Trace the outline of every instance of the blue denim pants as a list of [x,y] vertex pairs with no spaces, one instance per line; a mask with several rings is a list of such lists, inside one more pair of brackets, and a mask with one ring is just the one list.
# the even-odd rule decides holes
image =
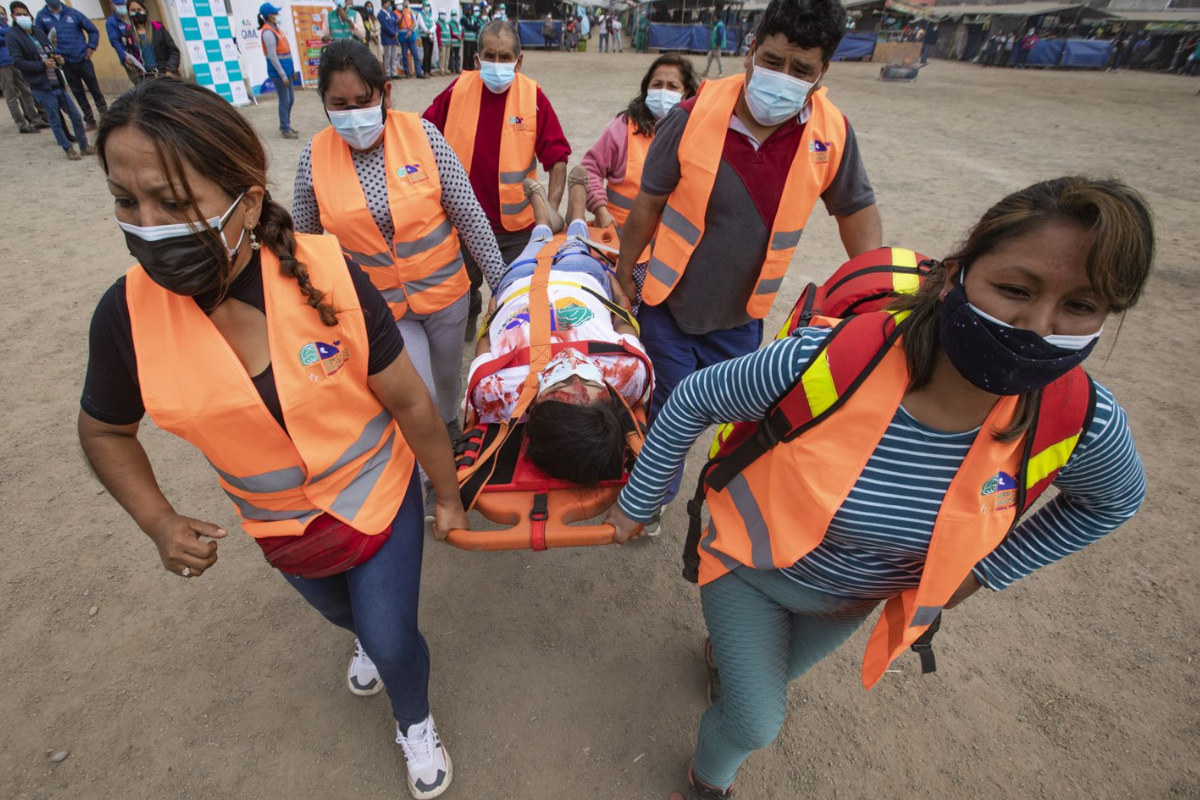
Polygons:
[[[610,296],[607,269],[600,261],[591,255],[589,247],[584,242],[568,241],[559,248],[553,267],[554,272],[579,272],[587,274],[596,279]],[[543,246],[554,237],[548,225],[538,225],[532,230],[529,242],[518,258],[513,261],[497,288],[496,296],[501,297],[506,289],[516,280],[532,276],[536,268],[536,258]],[[568,236],[588,237],[587,223],[577,220],[570,223],[567,230]]]
[[79,109],[60,87],[48,90],[31,88],[32,95],[43,110],[57,142],[64,152],[71,148],[60,114],[60,109],[70,120],[80,150],[88,147],[85,124]]
[[[651,427],[675,387],[686,377],[700,370],[756,351],[762,342],[763,320],[754,320],[739,327],[702,334],[692,334],[681,331],[666,304],[655,306],[643,303],[638,314],[641,331],[641,340],[654,367],[655,383],[650,420]],[[671,502],[679,492],[682,475],[682,469],[673,478],[664,499],[664,504]]]
[[413,468],[413,475],[402,503],[393,521],[389,540],[370,560],[341,574],[314,580],[284,574],[285,579],[330,622],[355,634],[378,669],[392,705],[393,715],[403,730],[429,715],[428,688],[430,661],[428,646],[417,625],[424,531],[422,496],[417,469]]
[[282,66],[289,71],[287,86],[283,86],[279,77],[272,65],[268,61],[268,75],[274,83],[278,97],[278,108],[280,127],[281,132],[291,131],[290,116],[295,99],[295,90],[292,81],[294,76],[291,59],[285,57],[280,59]]

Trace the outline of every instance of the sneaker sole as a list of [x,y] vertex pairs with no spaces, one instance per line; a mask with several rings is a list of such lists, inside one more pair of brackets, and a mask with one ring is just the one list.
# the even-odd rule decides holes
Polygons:
[[439,796],[445,792],[451,784],[453,779],[453,763],[448,751],[444,746],[442,748],[446,758],[446,774],[445,778],[441,784],[433,790],[426,792],[419,790],[412,781],[411,777],[407,777],[409,791],[412,796],[418,800],[428,800]]
[[357,696],[372,696],[381,692],[385,688],[381,680],[376,679],[376,684],[374,688],[367,690],[356,688],[348,673],[347,678],[347,687],[351,693]]

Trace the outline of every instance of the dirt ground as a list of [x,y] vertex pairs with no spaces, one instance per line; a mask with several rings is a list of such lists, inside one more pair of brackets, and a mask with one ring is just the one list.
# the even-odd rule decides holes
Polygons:
[[[1127,407],[1149,475],[1150,496],[1142,514],[1108,539],[1000,594],[982,592],[946,617],[935,676],[920,677],[916,656],[906,654],[875,691],[863,692],[857,672],[868,628],[792,687],[788,722],[777,744],[747,761],[738,783],[743,800],[801,797],[1140,798],[1200,796],[1197,666],[1200,608],[1194,516],[1198,504],[1196,315],[1200,286],[1193,248],[1200,211],[1197,81],[1161,75],[999,71],[935,61],[914,85],[880,84],[877,64],[837,64],[828,75],[831,97],[854,123],[879,200],[888,242],[943,255],[990,203],[1035,180],[1071,172],[1121,176],[1146,193],[1157,214],[1160,250],[1149,292],[1120,329],[1115,319],[1089,366]],[[395,798],[408,796],[385,697],[356,698],[344,688],[351,637],[326,623],[266,566],[253,543],[239,533],[222,543],[219,567],[199,580],[183,581],[163,571],[152,546],[88,472],[76,442],[75,423],[91,313],[102,292],[130,263],[97,162],[67,162],[47,134],[23,136],[0,124],[1,217],[0,274],[7,289],[0,320],[10,359],[3,385],[0,505],[8,534],[0,538],[0,795],[7,798]],[[705,635],[696,590],[678,577],[685,511],[676,503],[657,542],[546,553],[472,554],[434,543],[426,546],[422,621],[433,652],[432,703],[457,769],[449,798],[662,798],[681,787],[705,699],[699,648]],[[652,56],[527,52],[524,69],[546,88],[579,158],[635,89]],[[181,513],[236,527],[234,515],[200,454],[146,423],[143,438],[165,492]],[[828,276],[844,258],[832,219],[816,212],[767,328],[772,331],[806,280]],[[274,100],[246,111],[272,150],[274,194],[288,199],[301,142],[278,138]],[[397,107],[420,111],[448,79],[394,84]],[[298,96],[295,125],[307,137],[325,124],[315,91]],[[61,764],[47,755],[69,749]]]

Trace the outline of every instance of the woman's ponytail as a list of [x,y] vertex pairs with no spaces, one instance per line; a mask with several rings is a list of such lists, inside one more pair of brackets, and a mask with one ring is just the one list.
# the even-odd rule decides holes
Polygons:
[[294,224],[290,214],[280,205],[272,200],[268,192],[264,197],[263,206],[258,228],[258,235],[263,245],[268,248],[279,258],[281,271],[284,275],[296,279],[310,306],[318,310],[322,323],[327,326],[332,327],[337,325],[337,312],[332,304],[324,302],[324,293],[313,286],[310,280],[307,267],[296,259],[295,252]]

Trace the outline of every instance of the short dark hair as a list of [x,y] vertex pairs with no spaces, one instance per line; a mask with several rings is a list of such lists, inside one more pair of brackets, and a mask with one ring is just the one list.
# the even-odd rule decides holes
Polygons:
[[755,34],[756,41],[761,43],[764,39],[777,33],[783,34],[789,42],[803,48],[821,47],[825,63],[831,59],[844,34],[846,21],[846,11],[839,0],[771,0],[760,21]]
[[481,51],[484,37],[489,36],[506,37],[512,41],[514,52],[514,56],[519,56],[521,52],[521,45],[520,38],[510,23],[504,20],[493,20],[482,27],[478,35],[479,49]]
[[328,89],[334,75],[340,72],[349,71],[355,72],[373,92],[383,92],[387,82],[380,62],[366,45],[356,40],[348,39],[333,42],[325,47],[321,55],[318,70],[318,94],[323,98]]
[[626,456],[625,433],[632,428],[633,422],[618,399],[610,397],[587,405],[581,405],[552,400],[539,401],[531,407],[525,429],[528,446],[527,453],[533,464],[550,476],[579,485],[592,485],[605,480],[615,480],[621,478]]

